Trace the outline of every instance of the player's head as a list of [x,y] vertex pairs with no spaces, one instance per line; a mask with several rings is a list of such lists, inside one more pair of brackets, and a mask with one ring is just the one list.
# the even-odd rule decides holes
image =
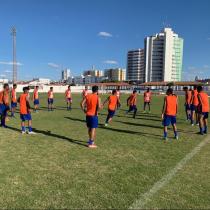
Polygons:
[[98,93],[98,86],[93,86],[92,89],[93,94],[94,93]]
[[192,88],[190,88],[189,91],[192,91]]
[[112,95],[116,95],[117,93],[118,92],[114,89],[113,91],[112,89]]
[[173,89],[172,88],[168,88],[166,92],[167,95],[172,95],[173,93]]
[[133,90],[133,94],[136,94],[137,92],[137,90]]
[[198,86],[197,89],[198,93],[199,92],[203,91],[203,87],[202,86]]
[[117,88],[118,92],[120,90],[120,86],[118,86]]
[[192,88],[195,90],[197,90],[197,86],[196,85]]
[[72,89],[71,88],[70,84],[68,87],[68,90]]
[[39,86],[34,87],[38,90],[39,88]]
[[7,83],[5,83],[3,87],[5,91],[6,90],[9,90],[9,84]]
[[147,92],[151,91],[150,90],[150,88],[147,88]]
[[184,92],[185,91],[188,91],[188,87],[183,87]]
[[29,87],[27,86],[28,87],[23,87],[23,91],[24,93],[28,93],[29,91]]
[[88,88],[89,87],[85,86],[85,90],[88,90]]
[[17,88],[17,84],[13,84],[13,89],[16,89]]
[[50,90],[53,91],[53,87],[50,87]]

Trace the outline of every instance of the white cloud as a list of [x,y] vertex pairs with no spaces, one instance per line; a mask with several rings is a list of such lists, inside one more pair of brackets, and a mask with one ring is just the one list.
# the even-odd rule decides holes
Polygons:
[[6,75],[4,74],[0,74],[0,77],[6,77]]
[[189,70],[195,70],[197,68],[193,66],[189,66],[188,69]]
[[49,61],[48,66],[54,68],[58,68],[61,67],[57,64],[50,62]]
[[207,40],[210,41],[210,37],[208,37]]
[[204,65],[203,68],[205,69],[209,69],[210,67],[209,65]]
[[[13,62],[9,61],[11,62],[0,61],[0,64],[5,65],[13,65]],[[19,62],[16,62],[17,67],[18,66],[22,66],[23,64]]]
[[10,70],[4,70],[4,73],[12,73],[12,71]]
[[99,31],[98,36],[105,37],[111,37],[114,36],[110,33],[108,32],[100,32]]
[[114,65],[118,64],[118,62],[114,60],[107,60],[102,63],[109,64],[116,64]]

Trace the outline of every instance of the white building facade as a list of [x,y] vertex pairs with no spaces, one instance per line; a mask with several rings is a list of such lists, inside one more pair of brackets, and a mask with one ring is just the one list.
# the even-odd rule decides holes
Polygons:
[[174,33],[171,28],[165,28],[161,33],[151,36],[145,38],[145,45],[144,49],[145,53],[145,82],[164,81],[181,81],[182,70],[183,52],[183,39],[178,36],[178,34]]

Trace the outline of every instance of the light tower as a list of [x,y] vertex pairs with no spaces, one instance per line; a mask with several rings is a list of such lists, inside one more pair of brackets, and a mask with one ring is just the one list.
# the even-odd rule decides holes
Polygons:
[[13,40],[13,84],[17,82],[17,68],[16,53],[16,29],[17,28],[13,27],[12,26],[11,33]]

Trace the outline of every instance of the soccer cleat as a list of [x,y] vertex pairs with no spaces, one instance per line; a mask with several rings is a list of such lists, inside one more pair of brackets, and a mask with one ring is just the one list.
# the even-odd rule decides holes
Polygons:
[[103,126],[107,127],[108,125],[108,123],[104,123],[106,124]]
[[168,141],[168,138],[167,137],[163,137],[164,142],[165,141]]
[[26,133],[30,135],[35,135],[36,133],[32,131],[28,132]]
[[179,140],[179,136],[175,136],[175,139],[178,140]]
[[192,128],[194,125],[195,124],[191,124]]
[[21,131],[21,134],[26,134],[26,131]]
[[88,148],[96,148],[98,147],[94,144],[90,144],[92,145],[88,145]]

